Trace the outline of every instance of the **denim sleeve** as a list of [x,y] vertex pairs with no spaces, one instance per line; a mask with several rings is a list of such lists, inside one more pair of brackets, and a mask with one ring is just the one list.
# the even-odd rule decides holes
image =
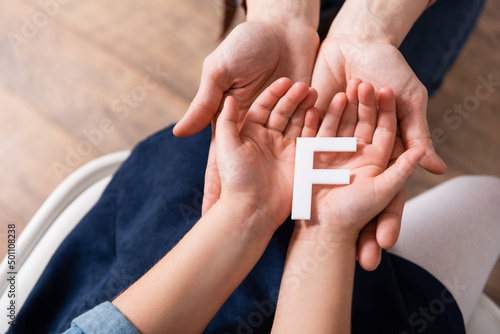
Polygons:
[[108,301],[97,306],[74,319],[71,324],[71,327],[62,334],[81,334],[106,333],[140,334],[135,328],[115,306]]

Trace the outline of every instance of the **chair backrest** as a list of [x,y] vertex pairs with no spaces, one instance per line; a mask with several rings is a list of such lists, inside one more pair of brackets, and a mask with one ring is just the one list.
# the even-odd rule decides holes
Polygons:
[[[32,218],[15,243],[15,253],[11,252],[15,258],[15,268],[10,268],[7,254],[0,265],[0,272],[5,273],[14,278],[11,282],[4,279],[0,281],[0,308],[15,316],[19,311],[59,245],[97,201],[111,179],[112,175],[129,155],[130,151],[121,151],[104,156],[88,163],[77,170],[62,182],[52,193]],[[6,321],[0,321],[0,333],[4,333],[9,327],[9,316]],[[14,307],[12,312],[8,309],[13,303]],[[15,289],[15,294],[8,293]]]

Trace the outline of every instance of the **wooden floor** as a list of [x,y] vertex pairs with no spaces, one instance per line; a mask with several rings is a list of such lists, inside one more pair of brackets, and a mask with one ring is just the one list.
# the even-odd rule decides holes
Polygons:
[[[217,1],[189,0],[125,0],[118,3],[98,0],[72,1],[63,4],[53,1],[51,6],[43,8],[34,0],[7,0],[0,2],[0,188],[0,255],[6,254],[6,224],[15,223],[19,233],[50,193],[67,175],[86,162],[110,152],[131,148],[140,140],[180,118],[197,90],[203,58],[216,47],[221,8]],[[500,176],[500,95],[497,86],[489,98],[480,102],[479,107],[454,130],[444,119],[444,112],[455,104],[466,103],[467,97],[474,96],[476,87],[491,74],[500,81],[500,0],[487,0],[487,6],[473,34],[437,96],[430,101],[429,122],[432,129],[442,128],[448,138],[435,146],[450,168],[445,176],[433,176],[419,169],[409,183],[408,192],[411,197],[454,176],[466,174],[487,174]],[[500,261],[490,278],[486,291],[500,304]]]

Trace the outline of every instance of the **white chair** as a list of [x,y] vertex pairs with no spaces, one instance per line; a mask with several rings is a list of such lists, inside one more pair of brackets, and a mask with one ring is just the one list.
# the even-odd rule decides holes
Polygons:
[[[16,242],[16,314],[22,306],[54,253],[64,239],[91,208],[96,203],[115,172],[122,163],[129,155],[130,151],[122,151],[98,158],[86,164],[73,173],[58,186],[35,214]],[[490,298],[483,294],[467,326],[467,333],[472,334],[485,334],[500,333],[500,308],[492,302]],[[8,296],[9,284],[5,279],[0,281],[0,309],[5,311],[11,300]],[[6,256],[0,264],[0,273],[10,272]],[[8,321],[0,321],[0,333],[4,333],[9,329]]]
[[[16,269],[17,273],[16,278],[15,305],[17,314],[44,270],[50,259],[64,239],[98,200],[117,169],[129,155],[130,151],[121,151],[98,158],[84,165],[69,176],[55,189],[32,218],[16,241],[15,253]],[[6,279],[1,279],[0,284],[0,308],[5,311],[11,300],[8,295],[9,285]],[[0,264],[0,273],[6,273],[12,271],[8,268],[7,255]],[[8,319],[4,315],[4,319],[0,323],[0,333],[5,333],[9,328]]]

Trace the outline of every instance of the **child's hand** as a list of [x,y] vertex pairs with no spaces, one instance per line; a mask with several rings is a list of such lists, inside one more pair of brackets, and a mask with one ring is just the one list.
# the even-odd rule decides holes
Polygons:
[[314,168],[324,169],[326,168],[349,169],[351,173],[351,181],[349,185],[335,186],[313,185],[312,212],[311,221],[298,221],[297,226],[305,238],[311,237],[310,233],[316,234],[318,227],[321,232],[341,234],[356,241],[361,229],[384,209],[404,186],[416,166],[425,153],[422,149],[413,149],[406,152],[399,157],[394,165],[387,169],[388,163],[395,144],[397,125],[394,94],[389,88],[381,88],[377,98],[372,85],[353,80],[348,85],[347,94],[340,93],[334,98],[317,134],[318,137],[357,137],[357,151],[342,153],[322,153],[316,155]]
[[217,161],[221,184],[221,193],[220,198],[236,205],[242,204],[252,209],[252,211],[272,221],[275,229],[284,221],[291,211],[292,188],[296,142],[296,137],[316,132],[319,120],[319,113],[313,107],[318,94],[304,83],[297,83],[293,85],[289,79],[281,78],[271,85],[253,102],[239,130],[237,124],[239,117],[239,108],[233,97],[227,97],[224,106],[216,124],[216,139]]

